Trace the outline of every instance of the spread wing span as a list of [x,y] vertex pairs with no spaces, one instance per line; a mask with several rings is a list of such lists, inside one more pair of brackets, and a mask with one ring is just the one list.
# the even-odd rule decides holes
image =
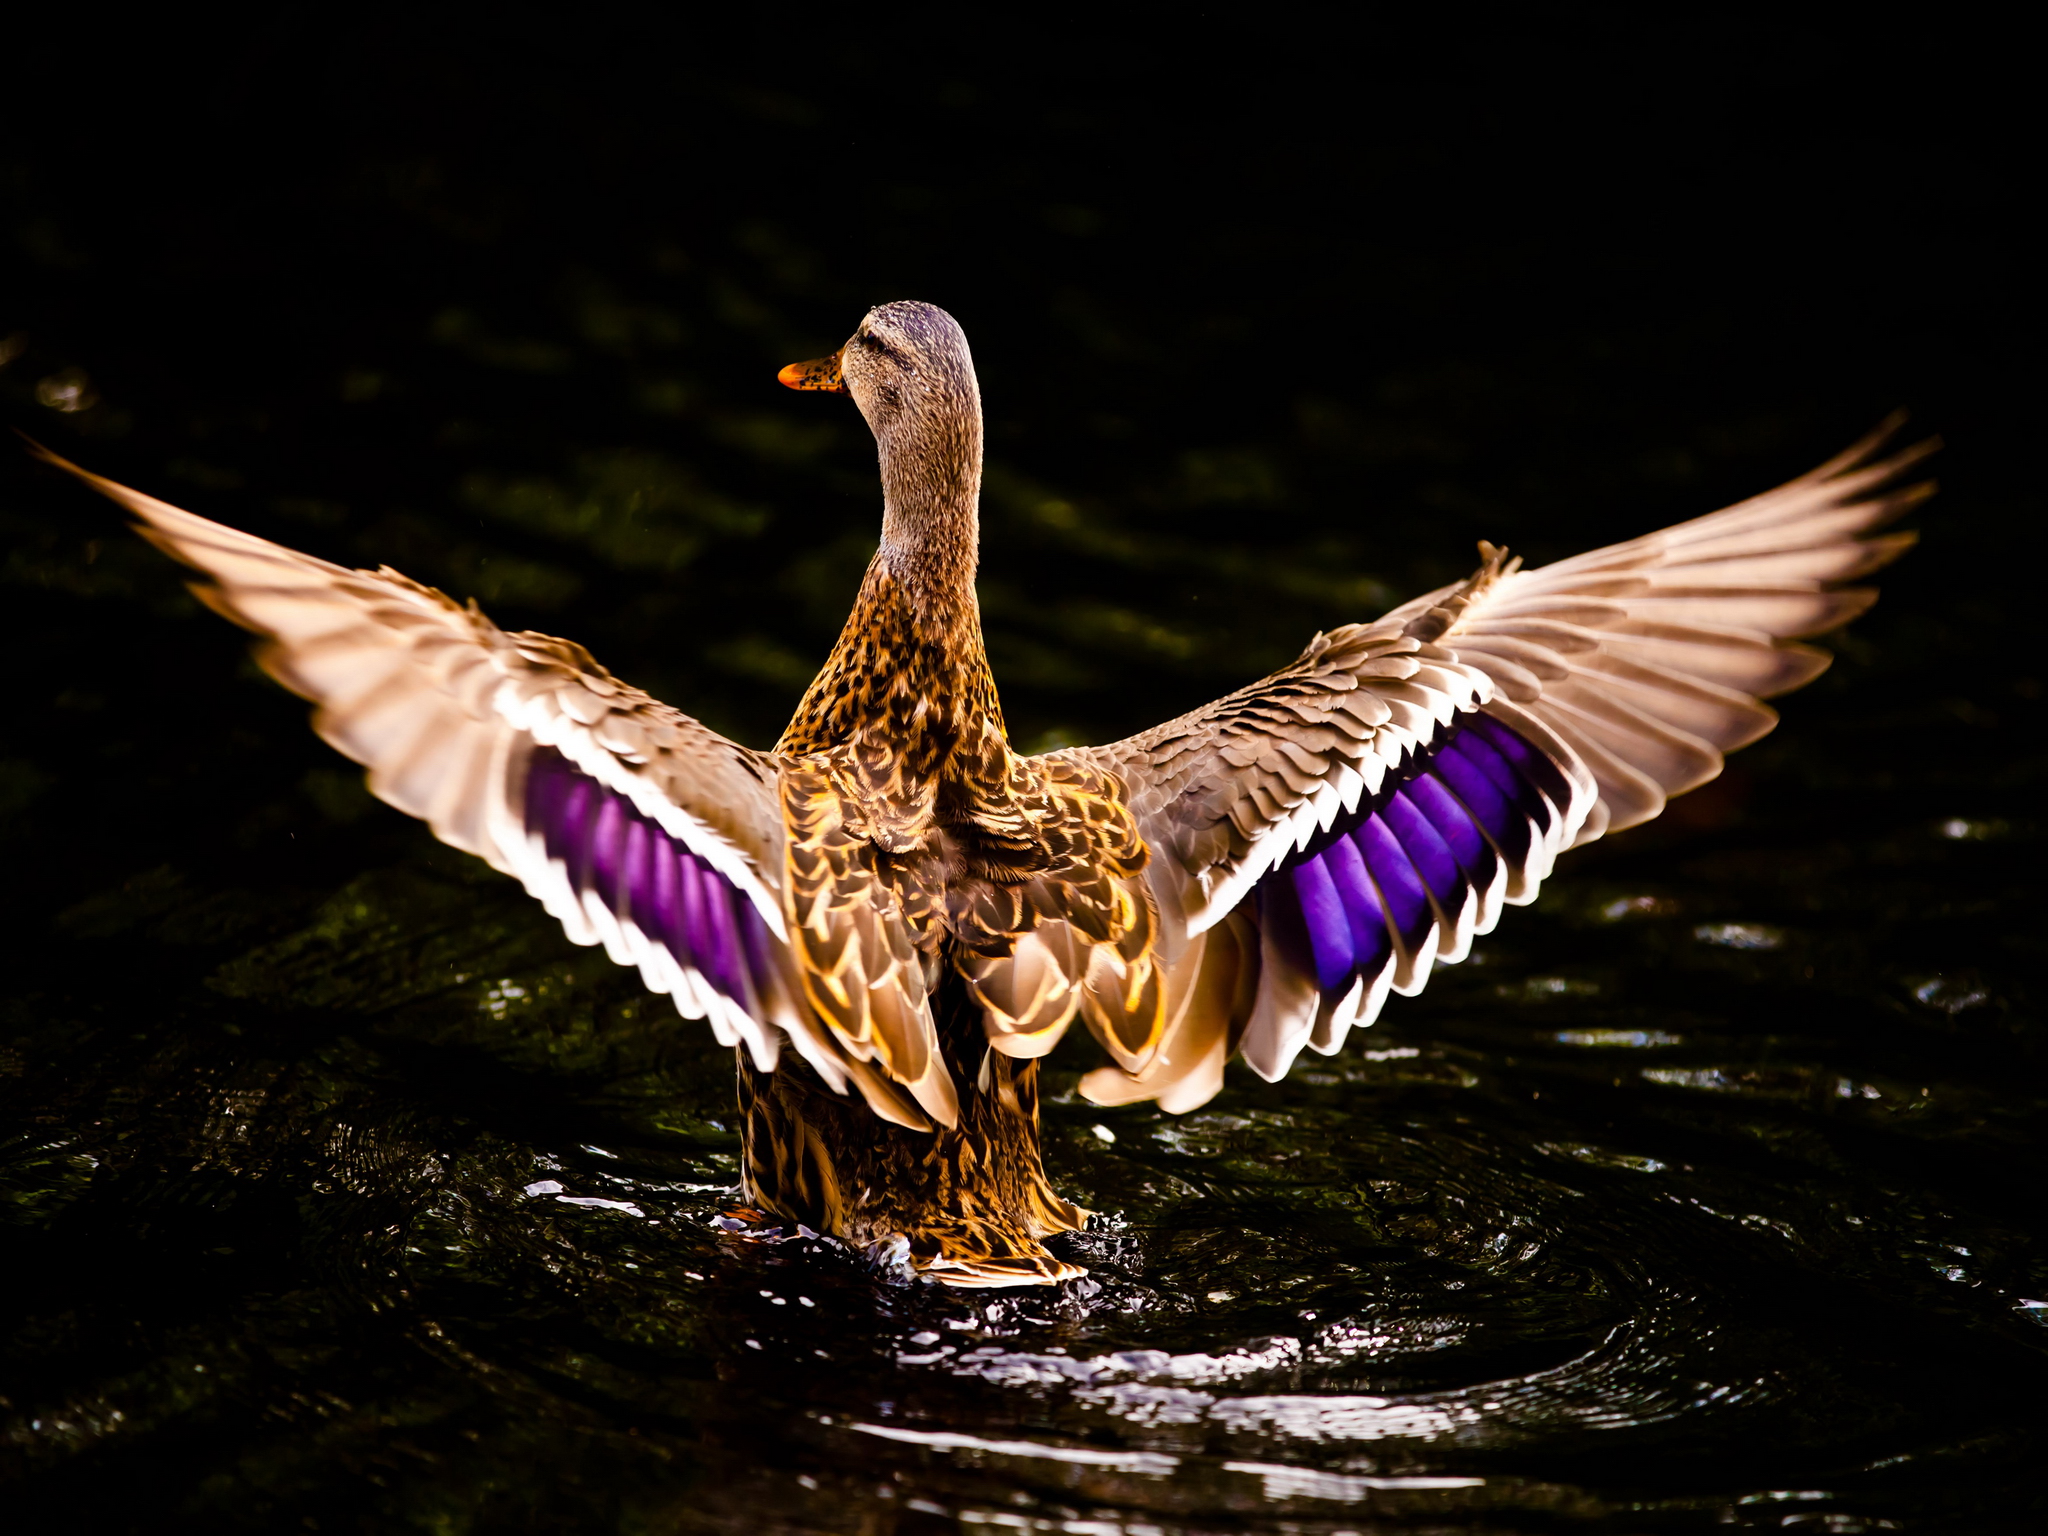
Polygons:
[[390,570],[351,570],[200,518],[46,454],[42,455],[123,505],[148,540],[205,576],[192,590],[212,608],[262,637],[257,659],[274,678],[315,704],[314,727],[329,744],[365,767],[374,794],[428,824],[440,839],[519,879],[579,944],[599,944],[690,1018],[704,1017],[723,1044],[744,1046],[763,1071],[773,1066],[785,1038],[841,1092],[851,1081],[885,1118],[924,1129],[930,1123],[898,1085],[829,1038],[806,1007],[788,949],[781,893],[784,832],[776,763],[612,677],[578,645],[539,634],[503,632],[480,612]]
[[1718,775],[1725,754],[1767,734],[1778,717],[1761,699],[1802,686],[1827,667],[1828,654],[1798,641],[1845,624],[1875,602],[1873,589],[1841,586],[1897,558],[1916,535],[1880,531],[1932,492],[1931,483],[1901,483],[1936,443],[1887,454],[1898,419],[1840,456],[1777,490],[1669,529],[1530,571],[1488,544],[1472,577],[1403,605],[1376,622],[1320,634],[1291,666],[1210,706],[1112,746],[1066,750],[1122,777],[1149,848],[1167,966],[1168,1026],[1158,1053],[1142,1073],[1104,1067],[1084,1080],[1084,1093],[1104,1104],[1157,1098],[1167,1110],[1191,1110],[1215,1094],[1232,1051],[1270,1081],[1284,1074],[1304,1046],[1334,1053],[1351,1027],[1373,1023],[1389,992],[1419,993],[1434,963],[1461,961],[1506,905],[1531,902],[1559,851],[1657,816],[1668,799]]

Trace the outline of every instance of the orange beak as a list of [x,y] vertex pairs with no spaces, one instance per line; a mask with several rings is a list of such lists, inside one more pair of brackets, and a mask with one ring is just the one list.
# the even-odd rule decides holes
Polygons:
[[790,364],[779,371],[778,378],[780,383],[791,389],[845,393],[840,364],[841,353],[836,351],[828,356],[804,362]]

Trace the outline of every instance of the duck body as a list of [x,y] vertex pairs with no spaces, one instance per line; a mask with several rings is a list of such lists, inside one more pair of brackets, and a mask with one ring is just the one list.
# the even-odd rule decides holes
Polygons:
[[316,706],[315,729],[368,770],[372,792],[525,884],[576,942],[598,943],[738,1052],[745,1192],[759,1206],[958,1286],[1044,1284],[1081,1274],[1041,1242],[1088,1219],[1050,1185],[1039,1152],[1038,1061],[1079,1020],[1109,1058],[1081,1084],[1089,1099],[1189,1111],[1218,1093],[1233,1055],[1271,1081],[1308,1048],[1328,1054],[1534,894],[1562,850],[1649,818],[1777,721],[1760,699],[1801,686],[1828,662],[1801,639],[1848,622],[1875,594],[1843,583],[1894,559],[1913,536],[1879,531],[1930,491],[1901,478],[1933,445],[1886,454],[1892,426],[1790,484],[1719,513],[1531,572],[1488,544],[1473,575],[1374,620],[1316,635],[1295,663],[1204,708],[1119,743],[1024,757],[1009,746],[974,597],[983,437],[979,391],[965,337],[944,310],[907,301],[878,307],[832,356],[783,370],[784,384],[852,395],[878,440],[884,501],[881,543],[838,642],[773,750],[751,751],[621,682],[570,641],[501,631],[478,611],[388,570],[352,571],[221,526],[48,457],[128,507],[146,538],[205,574],[201,597],[260,636],[259,661]]
[[[1011,750],[983,641],[974,584],[981,464],[980,399],[965,339],[949,315],[923,304],[882,306],[833,360],[796,369],[802,379],[838,377],[868,412],[883,446],[884,535],[840,638],[775,749],[787,830],[785,890],[808,1001],[846,1041],[875,1051],[935,1124],[880,1127],[797,1063],[741,1075],[749,1191],[765,1209],[870,1246],[903,1237],[914,1263],[960,1283],[1055,1279],[1081,1272],[1046,1255],[1036,1239],[1082,1225],[1087,1215],[1050,1189],[1038,1154],[1037,1059],[1081,1009],[1124,1058],[1137,1061],[1158,1036],[1161,991],[1151,965],[1151,909],[1140,880],[1148,855],[1117,778],[1081,763],[1023,757]],[[1037,955],[1051,939],[1059,953],[1021,1007],[1013,975],[1025,940]]]

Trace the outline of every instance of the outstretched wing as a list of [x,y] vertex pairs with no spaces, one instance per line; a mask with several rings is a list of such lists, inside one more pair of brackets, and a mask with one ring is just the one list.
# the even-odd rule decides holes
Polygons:
[[925,1123],[900,1092],[827,1039],[803,1002],[788,953],[781,895],[783,828],[775,763],[613,678],[578,645],[535,633],[503,633],[480,612],[390,570],[350,570],[203,519],[43,453],[44,458],[108,495],[134,515],[145,538],[209,578],[192,589],[216,611],[263,636],[257,658],[270,675],[315,704],[314,728],[330,745],[364,766],[376,796],[427,823],[440,839],[519,879],[579,944],[599,944],[689,1017],[706,1017],[722,1043],[745,1046],[762,1070],[772,1068],[785,1035],[835,1088],[855,1080],[879,1112],[905,1123]]
[[1168,940],[1168,1030],[1157,1057],[1143,1074],[1101,1069],[1083,1087],[1101,1103],[1156,1097],[1170,1110],[1191,1109],[1215,1093],[1232,1049],[1269,1080],[1284,1074],[1304,1045],[1334,1053],[1351,1026],[1372,1023],[1390,992],[1419,993],[1434,962],[1456,963],[1505,905],[1530,902],[1559,851],[1656,816],[1669,798],[1715,777],[1726,753],[1767,734],[1778,717],[1760,700],[1810,682],[1830,657],[1798,640],[1845,624],[1876,600],[1873,589],[1839,587],[1902,554],[1915,535],[1878,532],[1933,490],[1899,482],[1936,444],[1884,456],[1897,420],[1844,454],[1784,487],[1703,518],[1529,572],[1488,545],[1475,575],[1362,625],[1319,636],[1292,666],[1211,706],[1111,747],[1070,750],[1122,775],[1154,859],[1149,870]]

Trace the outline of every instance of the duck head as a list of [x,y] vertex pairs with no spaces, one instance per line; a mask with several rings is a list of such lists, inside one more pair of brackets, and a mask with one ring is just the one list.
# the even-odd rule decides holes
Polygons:
[[789,388],[850,394],[886,453],[897,440],[929,437],[934,431],[952,431],[964,417],[979,425],[981,399],[966,336],[951,315],[933,304],[905,300],[880,305],[870,311],[844,346],[828,356],[782,368],[778,380]]
[[937,306],[916,301],[895,301],[871,309],[848,342],[830,356],[784,367],[778,379],[789,388],[850,394],[877,438],[885,502],[883,548],[899,577],[914,580],[929,570],[957,580],[963,564],[971,574],[978,534],[978,500],[982,463],[982,415],[978,384],[966,338],[956,320]]

